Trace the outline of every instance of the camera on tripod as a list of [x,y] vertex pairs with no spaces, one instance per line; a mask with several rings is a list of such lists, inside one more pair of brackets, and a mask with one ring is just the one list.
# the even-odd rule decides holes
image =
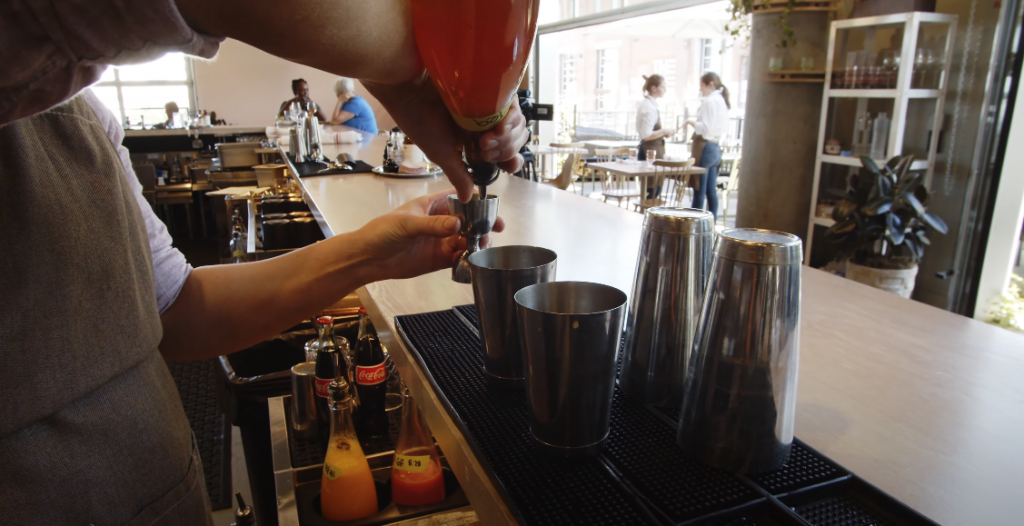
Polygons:
[[528,123],[536,121],[553,121],[553,104],[537,104],[535,100],[531,95],[531,90],[518,90],[517,92],[520,110],[526,119]]

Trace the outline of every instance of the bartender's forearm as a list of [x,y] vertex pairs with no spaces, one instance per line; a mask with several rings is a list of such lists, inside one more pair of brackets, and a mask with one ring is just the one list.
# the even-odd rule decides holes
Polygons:
[[368,261],[350,249],[349,237],[356,234],[343,234],[306,248],[265,261],[245,264],[201,267],[192,271],[173,305],[161,317],[164,335],[160,345],[161,352],[168,361],[201,359],[230,353],[271,338],[297,323],[314,315],[356,289],[371,281]]
[[[254,46],[279,57],[340,75],[386,83],[398,83],[412,78],[422,70],[413,35],[411,8],[408,0],[293,0],[286,3],[245,0],[175,0],[182,15],[193,28],[204,33],[233,38]],[[302,28],[282,37],[280,32],[268,31],[269,27]]]

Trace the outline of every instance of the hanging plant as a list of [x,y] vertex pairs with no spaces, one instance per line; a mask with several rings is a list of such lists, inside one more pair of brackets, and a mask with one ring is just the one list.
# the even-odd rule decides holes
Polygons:
[[770,9],[781,9],[780,16],[774,24],[781,30],[782,38],[776,42],[776,47],[783,48],[793,47],[797,42],[793,28],[789,24],[789,16],[793,9],[797,6],[798,0],[731,0],[727,8],[730,18],[725,27],[727,33],[737,38],[744,36],[749,40],[750,36],[750,15],[758,11]]

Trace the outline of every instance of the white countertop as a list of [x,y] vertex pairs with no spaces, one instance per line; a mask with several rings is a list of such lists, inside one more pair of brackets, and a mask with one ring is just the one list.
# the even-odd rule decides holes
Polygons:
[[[202,127],[197,129],[200,135],[228,136],[242,134],[260,134],[265,133],[267,127],[238,126],[223,125],[219,126]],[[141,130],[133,129],[125,130],[125,137],[147,137],[176,136],[195,135],[196,129],[181,129],[153,129]]]
[[[805,267],[796,435],[854,473],[943,525],[1020,525],[1024,519],[1024,336],[1020,335]],[[496,245],[524,244],[548,247],[558,253],[558,279],[603,282],[630,293],[643,216],[594,200],[503,174],[491,190],[501,198],[499,212],[509,224],[506,232],[495,236]],[[474,301],[470,287],[452,282],[447,270],[411,279],[373,283],[359,293],[416,399],[422,404],[429,423],[484,524],[499,524],[513,520],[464,442],[394,333],[394,316],[441,310]],[[414,197],[451,187],[445,178],[402,180],[366,175],[312,177],[303,181],[308,201],[334,233],[352,231]],[[375,144],[360,148],[378,158]]]

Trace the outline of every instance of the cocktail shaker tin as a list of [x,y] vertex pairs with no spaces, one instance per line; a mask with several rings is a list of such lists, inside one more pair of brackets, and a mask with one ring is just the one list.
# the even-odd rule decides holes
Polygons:
[[793,439],[799,354],[802,242],[793,234],[753,229],[732,229],[719,234],[715,247],[713,263],[688,365],[677,439],[684,450],[695,458],[720,469],[748,473],[770,471],[781,467],[788,458]]
[[646,211],[627,324],[626,336],[619,387],[630,398],[640,403],[678,407],[681,400],[685,366],[699,314],[710,264],[714,231],[714,219],[711,213],[696,209],[657,207]]

